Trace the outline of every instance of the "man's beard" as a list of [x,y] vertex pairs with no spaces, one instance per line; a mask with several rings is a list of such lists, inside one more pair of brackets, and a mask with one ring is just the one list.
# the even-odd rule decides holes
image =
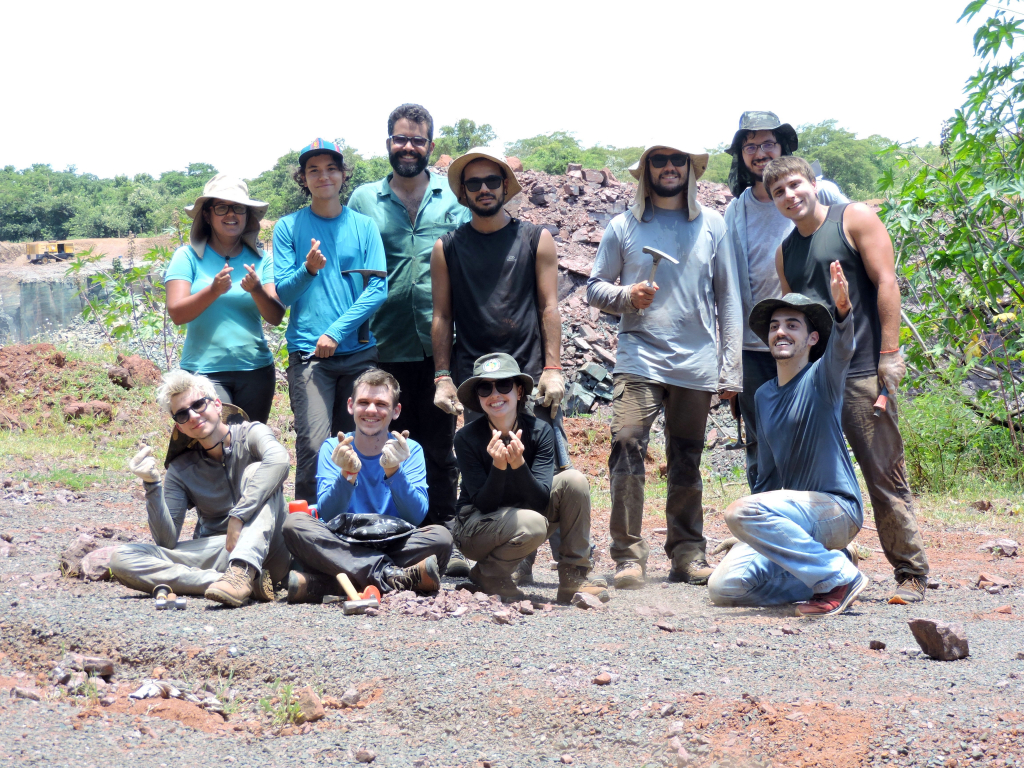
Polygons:
[[795,358],[804,351],[807,347],[806,343],[799,348],[794,340],[786,337],[786,341],[790,342],[790,347],[780,350],[778,355],[774,344],[771,348],[771,353],[774,359],[779,360],[787,360]]
[[505,199],[504,191],[501,191],[499,196],[498,191],[495,191],[495,202],[481,206],[477,204],[467,194],[466,201],[466,205],[476,214],[484,218],[495,216],[501,212]]
[[687,179],[683,178],[677,186],[673,187],[665,186],[651,180],[651,190],[656,194],[662,197],[667,198],[672,197],[685,191],[687,183]]
[[389,162],[397,175],[408,178],[416,177],[426,169],[429,161],[429,156],[415,153],[416,159],[414,160],[408,157],[404,157],[400,158],[398,155],[407,154],[407,150],[399,150],[389,154]]

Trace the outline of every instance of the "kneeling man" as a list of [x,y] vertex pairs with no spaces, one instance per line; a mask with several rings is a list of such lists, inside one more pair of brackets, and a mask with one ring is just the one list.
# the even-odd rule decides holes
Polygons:
[[393,590],[436,591],[451,554],[453,538],[442,524],[414,530],[406,536],[391,536],[379,541],[354,542],[338,536],[325,524],[342,514],[373,514],[398,518],[418,527],[428,512],[426,468],[422,447],[405,433],[389,432],[390,423],[401,415],[399,383],[389,372],[374,368],[364,372],[355,380],[347,408],[355,423],[355,432],[326,440],[320,449],[316,476],[319,521],[303,513],[290,514],[283,530],[288,549],[307,568],[289,573],[288,602],[318,602],[323,595],[337,592],[336,577],[340,572],[349,575],[358,590],[372,584],[383,594]]
[[542,545],[556,529],[560,532],[558,602],[569,602],[576,592],[586,592],[608,601],[606,586],[586,580],[590,566],[590,490],[588,480],[578,471],[570,468],[555,475],[555,435],[551,426],[525,410],[535,383],[530,375],[522,373],[514,357],[501,352],[481,356],[474,362],[473,375],[459,386],[456,396],[465,408],[486,415],[467,424],[455,436],[455,451],[463,480],[457,506],[456,540],[464,555],[477,561],[469,577],[483,591],[510,600],[522,600],[525,596],[510,578],[520,562]]
[[806,601],[795,608],[798,616],[832,615],[845,611],[869,582],[857,568],[855,551],[843,549],[854,539],[864,522],[861,495],[842,432],[841,417],[846,374],[855,350],[854,325],[847,281],[838,261],[831,263],[831,291],[836,310],[835,324],[826,306],[793,292],[780,299],[764,299],[753,308],[748,325],[768,346],[776,362],[778,376],[760,387],[755,396],[758,443],[758,476],[754,494],[734,502],[726,509],[725,520],[738,542],[709,579],[709,594],[715,605],[767,605]]
[[[166,585],[176,594],[201,595],[234,608],[243,605],[252,596],[264,601],[274,600],[273,585],[285,577],[290,559],[281,534],[286,514],[282,487],[291,466],[288,453],[265,424],[245,422],[236,406],[220,402],[211,379],[182,370],[167,372],[157,392],[158,403],[169,412],[177,426],[172,434],[163,477],[150,447],[145,447],[128,463],[131,470],[144,481],[149,526],[155,544],[135,543],[121,545],[109,561],[112,575],[125,585],[151,594],[158,585]],[[194,539],[178,541],[188,510],[194,507],[199,515]]]

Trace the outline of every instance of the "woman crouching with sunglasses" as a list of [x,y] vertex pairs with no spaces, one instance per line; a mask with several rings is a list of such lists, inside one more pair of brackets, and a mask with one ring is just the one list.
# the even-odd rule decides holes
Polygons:
[[555,475],[555,439],[552,427],[523,410],[534,385],[532,377],[522,373],[512,356],[496,352],[476,359],[472,376],[458,388],[458,398],[465,408],[485,414],[456,433],[455,448],[462,479],[455,536],[462,553],[476,561],[469,578],[485,593],[500,595],[505,601],[522,600],[525,596],[510,578],[520,561],[540,547],[557,528],[561,535],[558,602],[570,602],[576,592],[585,592],[605,602],[610,598],[605,584],[586,580],[590,567],[590,490],[588,481],[580,472],[570,469]]
[[220,173],[207,183],[201,196],[186,211],[193,220],[189,244],[177,249],[165,274],[167,312],[175,324],[187,326],[180,367],[192,373],[204,375],[214,383],[219,400],[241,407],[249,421],[267,423],[277,382],[272,355],[263,334],[262,320],[279,326],[286,310],[276,294],[272,259],[258,248],[257,239],[261,220],[269,205],[249,198],[246,182]]

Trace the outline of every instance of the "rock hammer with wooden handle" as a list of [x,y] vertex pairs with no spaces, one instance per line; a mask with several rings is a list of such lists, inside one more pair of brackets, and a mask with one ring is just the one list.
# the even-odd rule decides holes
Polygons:
[[368,586],[361,594],[357,593],[348,575],[344,573],[339,573],[336,578],[348,598],[343,605],[343,614],[348,615],[356,615],[365,613],[368,608],[376,608],[380,606],[380,594],[375,586]]
[[[655,275],[661,260],[664,259],[674,264],[678,265],[679,261],[666,253],[657,249],[645,245],[642,250],[643,253],[651,255],[653,260],[652,267],[649,278],[646,282],[648,287],[653,287]],[[644,309],[639,309],[638,314],[642,316],[645,314]]]

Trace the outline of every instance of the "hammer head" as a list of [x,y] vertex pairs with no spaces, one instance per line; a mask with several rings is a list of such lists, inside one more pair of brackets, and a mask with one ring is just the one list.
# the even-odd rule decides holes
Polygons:
[[365,613],[368,608],[377,608],[381,605],[376,598],[371,598],[367,599],[350,600],[343,603],[343,615],[357,615]]
[[667,260],[672,263],[678,265],[679,261],[666,253],[657,249],[648,246],[644,246],[641,252],[652,256],[655,265],[657,264],[663,259]]

